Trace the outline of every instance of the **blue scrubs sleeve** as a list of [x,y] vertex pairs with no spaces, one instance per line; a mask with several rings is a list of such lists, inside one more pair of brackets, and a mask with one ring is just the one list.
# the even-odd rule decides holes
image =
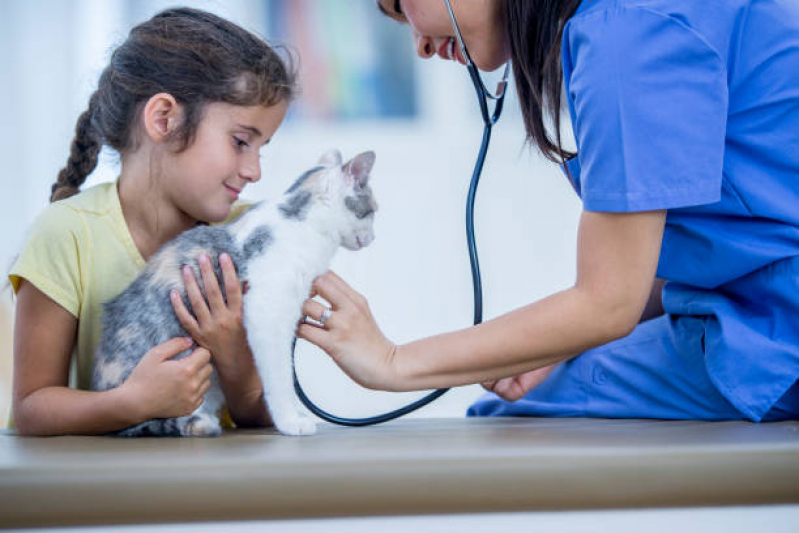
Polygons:
[[728,102],[726,67],[716,51],[697,33],[676,18],[639,7],[616,7],[610,9],[590,11],[571,19],[564,30],[563,53],[564,80],[576,139],[581,179],[579,192],[585,209],[593,211],[626,212],[677,208],[714,203],[720,200]]

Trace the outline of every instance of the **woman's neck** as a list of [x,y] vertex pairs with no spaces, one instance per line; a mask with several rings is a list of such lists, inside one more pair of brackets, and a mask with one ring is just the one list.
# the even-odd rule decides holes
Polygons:
[[123,170],[118,181],[118,192],[124,218],[134,242],[143,258],[147,260],[164,244],[186,230],[196,226],[198,222],[179,209],[161,192],[157,183],[152,183],[149,172],[137,172],[136,165],[127,165],[123,164]]

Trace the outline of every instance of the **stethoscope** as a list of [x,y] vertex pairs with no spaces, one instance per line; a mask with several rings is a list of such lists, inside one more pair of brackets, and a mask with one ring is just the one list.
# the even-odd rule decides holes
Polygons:
[[[475,89],[484,125],[482,141],[474,167],[467,197],[466,214],[466,230],[473,285],[474,310],[473,321],[474,325],[482,323],[482,285],[474,232],[474,209],[476,193],[489,144],[493,125],[497,122],[502,112],[509,71],[509,64],[505,65],[503,74],[495,93],[490,93],[486,88],[475,65],[472,61],[465,45],[449,0],[444,0],[453,26],[458,46]],[[446,393],[449,389],[438,389],[418,400],[399,409],[380,415],[364,418],[344,418],[333,415],[316,406],[307,396],[300,385],[294,366],[294,345],[292,351],[292,368],[295,392],[302,403],[315,415],[324,420],[335,424],[347,426],[366,426],[382,423],[403,416],[428,404]],[[489,100],[494,100],[493,112],[489,112]]]

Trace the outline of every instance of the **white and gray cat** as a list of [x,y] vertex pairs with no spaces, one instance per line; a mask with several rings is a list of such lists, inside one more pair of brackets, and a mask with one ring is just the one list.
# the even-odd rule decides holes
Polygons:
[[[184,265],[192,266],[199,280],[198,257],[205,252],[211,257],[218,278],[222,279],[218,259],[220,253],[228,253],[236,266],[240,280],[248,283],[249,289],[243,297],[243,316],[249,344],[262,381],[267,408],[277,429],[285,435],[306,435],[315,433],[315,422],[302,413],[293,389],[291,350],[297,324],[314,278],[327,271],[338,246],[357,251],[374,239],[373,222],[377,206],[368,182],[375,157],[373,152],[365,152],[342,165],[341,154],[334,149],[321,157],[319,165],[304,173],[276,203],[258,203],[233,222],[218,226],[199,226],[185,232],[165,245],[151,258],[143,272],[120,294],[104,305],[103,333],[96,355],[93,382],[94,390],[106,390],[121,385],[148,350],[174,337],[188,336],[174,312],[168,296],[171,289],[177,289],[187,301],[181,270]],[[183,436],[212,436],[220,434],[219,414],[224,398],[215,372],[202,406],[189,416],[167,419],[154,419],[118,432],[126,436],[162,435]]]

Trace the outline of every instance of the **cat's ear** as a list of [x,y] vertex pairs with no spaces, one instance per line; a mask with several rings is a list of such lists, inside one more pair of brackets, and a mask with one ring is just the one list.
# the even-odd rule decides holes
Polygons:
[[318,162],[319,165],[327,167],[336,166],[340,166],[342,163],[342,156],[338,149],[330,149],[321,156]]
[[374,151],[367,151],[356,156],[346,164],[344,168],[345,172],[347,186],[357,189],[365,186],[367,182],[376,157]]

